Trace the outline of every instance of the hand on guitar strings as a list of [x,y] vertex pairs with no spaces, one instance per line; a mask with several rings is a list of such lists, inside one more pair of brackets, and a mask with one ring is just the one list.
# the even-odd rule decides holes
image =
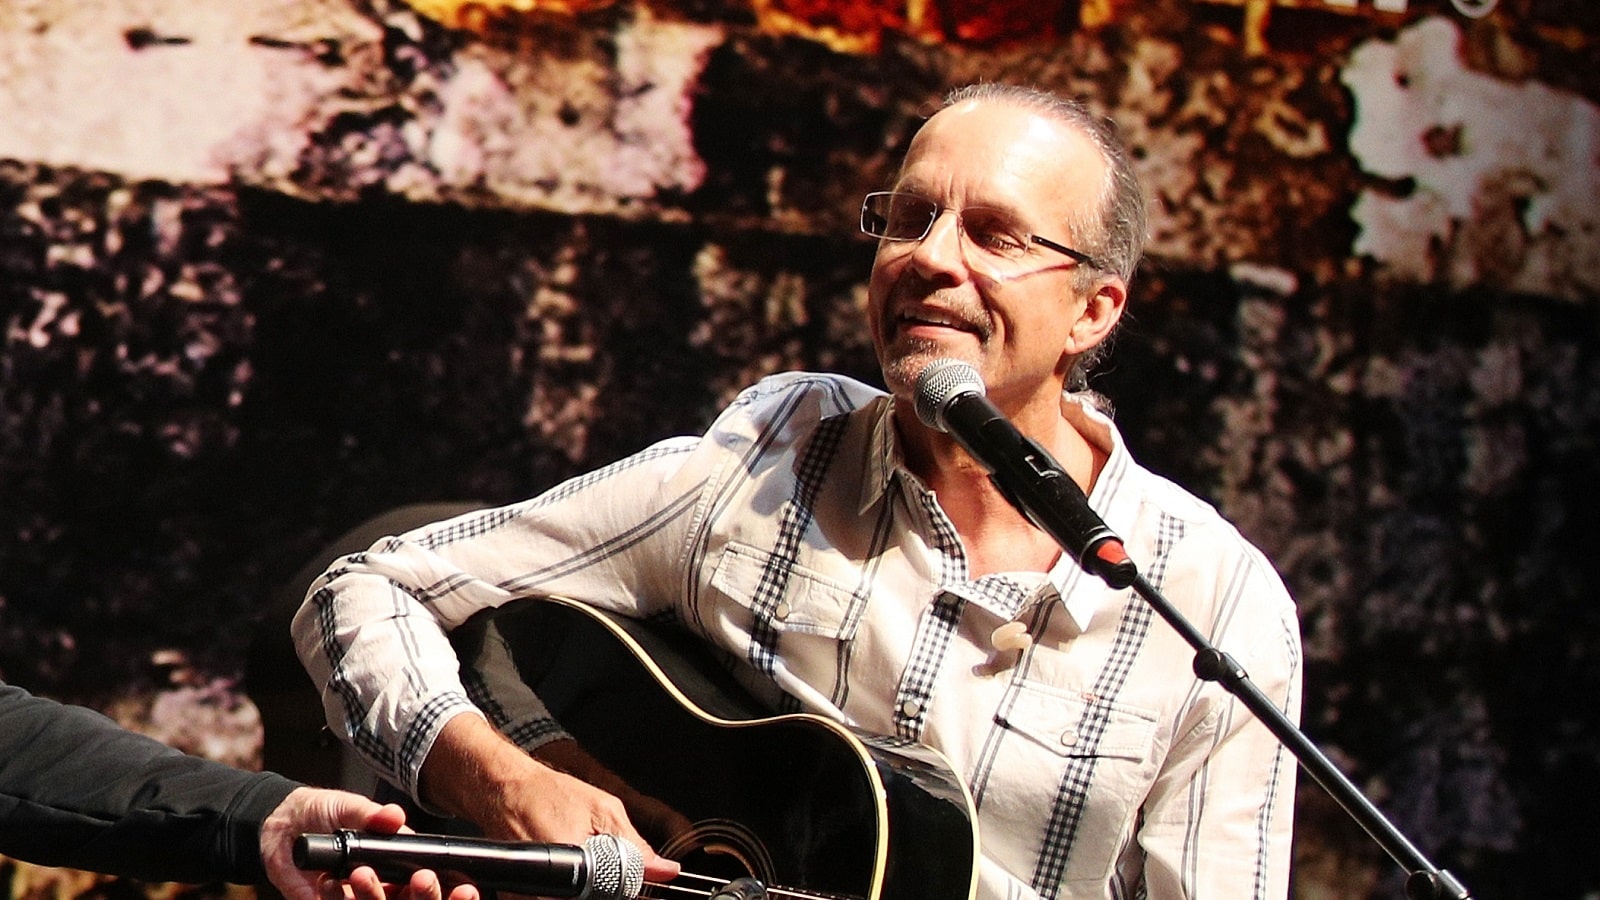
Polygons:
[[424,798],[441,809],[476,824],[487,837],[502,840],[578,844],[595,835],[611,834],[637,845],[644,858],[644,877],[653,884],[672,880],[679,872],[679,863],[658,855],[631,822],[623,802],[617,796],[530,757],[485,720],[473,715],[458,715],[445,724],[424,764],[419,784]]

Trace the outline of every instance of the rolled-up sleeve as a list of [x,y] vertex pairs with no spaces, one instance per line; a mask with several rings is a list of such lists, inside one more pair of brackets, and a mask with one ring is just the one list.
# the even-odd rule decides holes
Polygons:
[[519,599],[556,594],[579,596],[635,615],[668,594],[666,564],[635,565],[637,559],[671,560],[679,555],[693,510],[696,481],[687,464],[703,441],[675,438],[593,473],[575,479],[525,503],[473,512],[377,542],[371,549],[337,560],[311,587],[291,626],[297,653],[321,693],[327,721],[377,773],[415,797],[422,764],[442,728],[457,714],[483,715],[463,681],[449,632],[478,613]]

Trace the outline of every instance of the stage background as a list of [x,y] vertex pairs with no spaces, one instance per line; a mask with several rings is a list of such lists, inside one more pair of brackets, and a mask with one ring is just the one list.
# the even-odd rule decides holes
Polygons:
[[[1305,728],[1424,852],[1484,898],[1587,898],[1600,892],[1597,745],[1600,435],[1600,7],[1588,0],[751,0],[455,3],[448,0],[3,0],[0,20],[0,677],[42,694],[87,703],[183,749],[247,766],[263,761],[263,721],[299,695],[282,659],[280,584],[323,544],[373,513],[418,500],[512,501],[665,436],[696,431],[737,389],[769,371],[814,367],[876,378],[860,315],[872,245],[852,232],[859,196],[885,184],[913,129],[947,87],[978,79],[1032,82],[1083,97],[1122,125],[1156,205],[1153,240],[1113,357],[1097,380],[1139,458],[1215,503],[1280,566],[1299,603],[1307,653]],[[1397,870],[1315,785],[1301,779],[1295,884],[1298,898],[1401,897]],[[15,895],[117,895],[126,885],[0,862]],[[311,766],[269,743],[268,763]]]

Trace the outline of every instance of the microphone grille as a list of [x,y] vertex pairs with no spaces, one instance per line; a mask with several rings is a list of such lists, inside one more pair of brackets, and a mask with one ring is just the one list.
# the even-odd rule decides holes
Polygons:
[[643,857],[638,848],[614,835],[599,834],[590,837],[583,845],[590,865],[590,877],[588,886],[582,896],[591,900],[635,900],[643,888]]
[[982,396],[987,392],[982,379],[975,367],[962,361],[949,358],[941,358],[928,364],[916,382],[915,411],[918,417],[925,425],[940,431],[946,431],[943,421],[943,411],[950,401],[960,394],[972,393]]

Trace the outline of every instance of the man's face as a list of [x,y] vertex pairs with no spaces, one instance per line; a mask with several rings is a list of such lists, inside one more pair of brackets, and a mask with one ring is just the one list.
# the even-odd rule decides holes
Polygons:
[[1058,404],[1069,336],[1088,296],[1074,290],[1075,261],[1037,245],[1013,262],[999,265],[962,238],[957,213],[975,206],[1001,214],[1023,231],[1073,246],[1079,235],[1068,233],[1068,222],[1092,221],[1106,173],[1102,154],[1079,132],[1062,122],[1005,102],[968,102],[938,112],[915,136],[893,190],[922,195],[943,208],[922,241],[880,241],[869,281],[869,326],[888,387],[901,397],[909,397],[924,366],[935,358],[952,357],[973,364],[983,376],[991,398],[1004,409],[1039,402]]

